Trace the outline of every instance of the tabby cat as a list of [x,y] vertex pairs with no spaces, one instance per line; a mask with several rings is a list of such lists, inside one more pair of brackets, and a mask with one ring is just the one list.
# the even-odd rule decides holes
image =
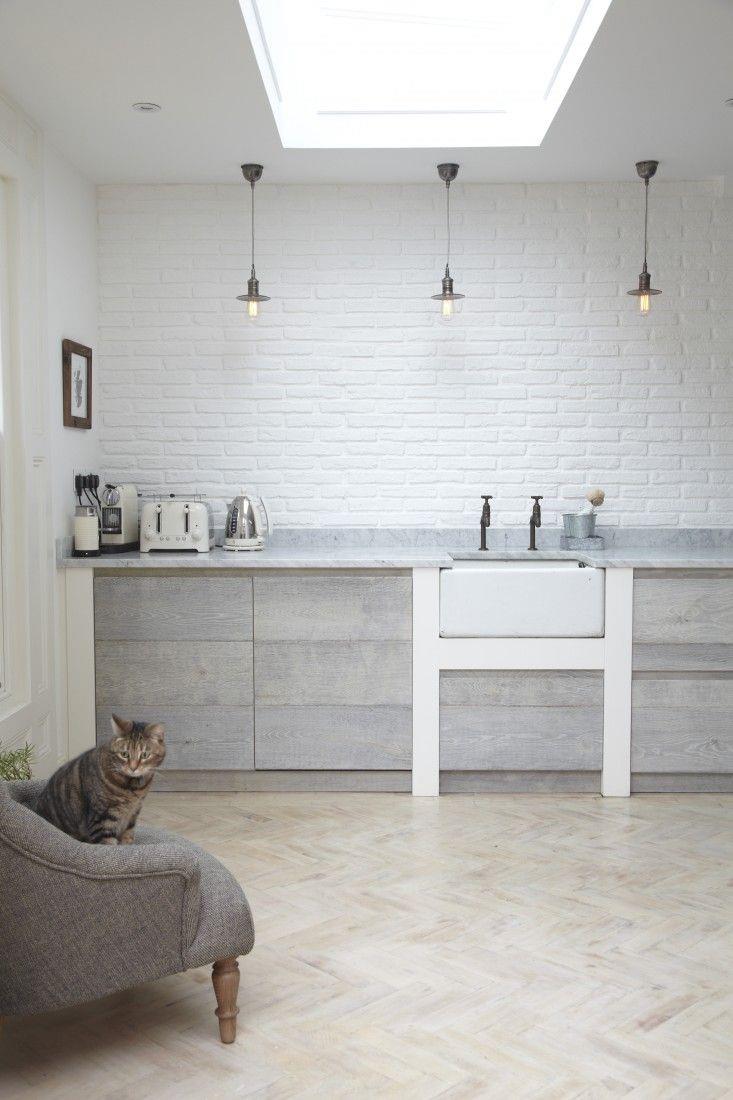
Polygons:
[[112,716],[113,737],[109,742],[87,751],[59,768],[49,779],[38,800],[36,812],[61,830],[82,842],[112,845],[132,843],[137,817],[156,770],[165,757],[164,728],[160,723],[148,724],[126,720]]

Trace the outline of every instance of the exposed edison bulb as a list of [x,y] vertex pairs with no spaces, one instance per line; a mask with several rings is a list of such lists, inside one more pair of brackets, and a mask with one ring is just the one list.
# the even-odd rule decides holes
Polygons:
[[258,316],[258,311],[259,303],[254,300],[248,300],[248,316],[253,319]]
[[640,294],[639,297],[639,306],[641,314],[647,314],[650,309],[650,294]]
[[442,299],[442,306],[441,315],[443,319],[448,319],[452,318],[453,314],[453,301],[450,299]]

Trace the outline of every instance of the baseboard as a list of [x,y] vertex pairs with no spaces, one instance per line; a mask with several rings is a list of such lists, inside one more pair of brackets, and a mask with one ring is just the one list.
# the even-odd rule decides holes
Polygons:
[[[211,792],[282,791],[325,792],[332,791],[409,793],[411,789],[411,773],[407,771],[175,771],[160,772],[155,780],[154,790],[160,792]],[[440,793],[601,793],[601,772],[533,771],[441,772]],[[659,773],[638,773],[631,776],[631,793],[733,793],[733,774]]]
[[505,792],[528,793],[536,792],[559,793],[601,793],[601,775],[599,771],[492,771],[466,772],[443,771],[440,777],[440,793],[496,793]]
[[155,779],[154,790],[160,792],[196,792],[284,791],[324,792],[328,791],[361,792],[411,792],[411,771],[255,771],[195,771],[171,770],[160,772]]
[[631,773],[631,793],[733,793],[733,774],[727,773]]

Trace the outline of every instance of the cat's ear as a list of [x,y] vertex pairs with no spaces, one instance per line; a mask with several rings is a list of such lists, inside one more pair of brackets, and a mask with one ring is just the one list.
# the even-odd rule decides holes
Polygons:
[[131,733],[134,724],[132,721],[123,719],[113,714],[111,718],[111,724],[114,733],[119,736],[127,736]]
[[164,739],[165,726],[160,723],[154,723],[146,726],[145,729],[145,735],[150,738],[162,742]]

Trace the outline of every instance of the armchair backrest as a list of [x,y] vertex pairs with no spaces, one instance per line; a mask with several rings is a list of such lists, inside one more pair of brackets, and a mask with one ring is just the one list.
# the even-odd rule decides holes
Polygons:
[[42,1011],[85,1000],[187,968],[184,955],[196,931],[200,908],[198,855],[194,849],[161,836],[161,842],[120,847],[79,843],[36,814],[33,808],[44,782],[22,783],[0,783],[0,1015]]
[[8,881],[5,877],[11,867],[15,867],[40,846],[41,851],[47,850],[46,845],[49,833],[58,831],[34,811],[39,796],[45,785],[44,779],[13,782],[0,781],[0,880],[7,889]]

